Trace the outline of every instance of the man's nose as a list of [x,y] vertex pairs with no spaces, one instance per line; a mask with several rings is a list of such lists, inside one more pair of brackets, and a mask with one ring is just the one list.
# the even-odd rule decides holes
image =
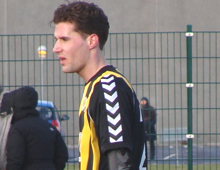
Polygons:
[[57,41],[54,45],[53,50],[54,53],[59,53],[61,51],[61,47],[60,47],[58,42]]

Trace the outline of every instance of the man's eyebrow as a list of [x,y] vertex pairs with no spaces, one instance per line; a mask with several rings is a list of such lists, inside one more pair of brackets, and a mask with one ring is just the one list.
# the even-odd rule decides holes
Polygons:
[[57,40],[58,39],[67,40],[71,38],[65,36],[62,36],[58,37],[53,37]]

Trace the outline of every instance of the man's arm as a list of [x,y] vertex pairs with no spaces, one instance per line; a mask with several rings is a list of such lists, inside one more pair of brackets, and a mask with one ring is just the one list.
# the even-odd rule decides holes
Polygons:
[[129,150],[125,148],[122,148],[118,149],[112,150],[107,153],[108,154],[108,158],[109,170],[130,170],[132,165],[131,159],[131,155]]

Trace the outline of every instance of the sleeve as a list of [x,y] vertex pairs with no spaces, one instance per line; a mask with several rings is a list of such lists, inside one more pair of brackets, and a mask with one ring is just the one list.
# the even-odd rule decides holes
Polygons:
[[19,131],[19,130],[11,126],[10,130],[9,131],[7,145],[6,147],[7,153],[6,152],[7,160],[6,169],[9,170],[19,170],[21,169],[24,162],[25,150],[25,141],[23,137]]
[[133,143],[132,139],[133,137],[132,129],[134,120],[133,111],[133,94],[129,86],[122,80],[110,77],[111,81],[106,80],[97,84],[94,89],[90,102],[90,113],[95,125],[96,132],[99,139],[100,146],[102,154],[108,150],[112,150],[122,148],[126,148],[132,151]]
[[53,161],[56,168],[56,170],[63,170],[65,168],[66,164],[66,163],[68,160],[68,150],[64,141],[60,133],[61,132],[59,132],[55,129],[57,134],[56,137],[55,148],[54,159]]

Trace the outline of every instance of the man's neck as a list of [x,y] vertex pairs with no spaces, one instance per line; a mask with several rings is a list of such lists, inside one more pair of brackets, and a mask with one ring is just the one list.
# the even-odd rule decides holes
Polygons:
[[100,52],[99,54],[91,56],[90,61],[88,61],[87,65],[83,71],[77,74],[81,75],[79,76],[82,77],[85,82],[88,82],[99,70],[107,65],[107,64],[104,57],[102,53]]

